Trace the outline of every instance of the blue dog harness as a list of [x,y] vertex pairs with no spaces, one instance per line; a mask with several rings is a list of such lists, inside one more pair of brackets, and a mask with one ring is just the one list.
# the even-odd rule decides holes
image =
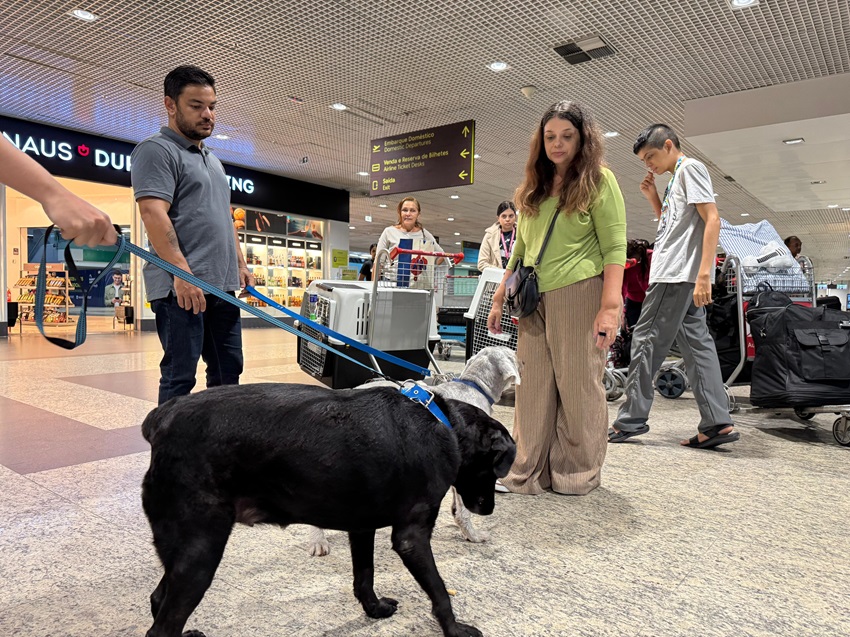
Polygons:
[[417,384],[411,382],[409,386],[403,386],[400,390],[402,394],[414,402],[418,403],[426,407],[432,414],[436,418],[448,428],[453,429],[448,419],[439,407],[434,400],[433,394]]

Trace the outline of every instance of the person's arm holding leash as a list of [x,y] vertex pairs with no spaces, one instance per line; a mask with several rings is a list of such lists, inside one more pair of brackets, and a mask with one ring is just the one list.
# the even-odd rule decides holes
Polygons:
[[114,245],[118,238],[109,216],[67,190],[40,165],[0,135],[0,182],[5,184],[40,203],[49,219],[61,230],[62,237],[81,245],[95,246],[100,245]]
[[[138,199],[140,214],[150,242],[158,256],[175,266],[191,273],[189,265],[180,248],[178,238],[168,214],[171,204],[167,201],[153,197],[143,197]],[[191,309],[195,314],[205,311],[205,297],[201,289],[188,283],[174,276],[174,288],[179,307],[187,310]]]
[[[255,287],[255,280],[251,272],[248,267],[241,249],[237,230],[234,226],[234,232],[237,256],[240,282],[243,289],[248,286]],[[246,292],[240,296],[247,296]]]

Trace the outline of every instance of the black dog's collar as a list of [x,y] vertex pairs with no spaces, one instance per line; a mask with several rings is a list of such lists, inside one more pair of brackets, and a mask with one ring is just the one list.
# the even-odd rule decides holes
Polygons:
[[486,393],[478,384],[473,381],[459,378],[454,378],[452,382],[458,382],[469,386],[475,389],[485,397],[488,401],[491,406],[495,403],[495,400]]

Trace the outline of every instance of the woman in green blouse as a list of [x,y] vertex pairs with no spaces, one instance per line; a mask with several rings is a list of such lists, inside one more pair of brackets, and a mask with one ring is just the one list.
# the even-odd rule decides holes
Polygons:
[[506,281],[521,258],[525,266],[534,264],[552,219],[558,214],[552,235],[537,271],[541,300],[536,312],[519,321],[518,354],[523,382],[517,386],[514,432],[518,453],[510,473],[497,486],[497,490],[536,495],[550,489],[558,493],[584,495],[599,486],[607,445],[607,404],[601,381],[607,352],[616,335],[622,311],[621,289],[626,252],[625,210],[622,195],[613,173],[603,165],[603,137],[588,110],[576,102],[562,101],[548,108],[533,136],[524,181],[514,194],[519,213],[516,242],[503,280],[494,295],[487,326],[492,333],[500,333]]

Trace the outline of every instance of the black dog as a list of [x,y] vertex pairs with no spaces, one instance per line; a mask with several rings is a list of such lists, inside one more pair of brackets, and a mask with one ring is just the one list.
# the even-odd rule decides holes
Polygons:
[[178,637],[211,583],[234,523],[306,524],[349,532],[354,575],[354,594],[369,617],[384,618],[396,612],[396,600],[377,597],[373,589],[375,529],[392,526],[392,546],[432,602],[432,610],[447,637],[481,636],[477,628],[457,623],[431,551],[430,540],[440,504],[452,484],[472,512],[485,515],[494,511],[494,479],[506,475],[515,458],[516,446],[506,429],[479,409],[465,403],[434,397],[452,425],[451,431],[420,404],[414,403],[392,387],[336,391],[305,385],[253,384],[215,388],[171,401],[150,412],[141,429],[151,446],[151,464],[143,483],[142,502],[165,573],[150,599],[154,622],[146,637]]

